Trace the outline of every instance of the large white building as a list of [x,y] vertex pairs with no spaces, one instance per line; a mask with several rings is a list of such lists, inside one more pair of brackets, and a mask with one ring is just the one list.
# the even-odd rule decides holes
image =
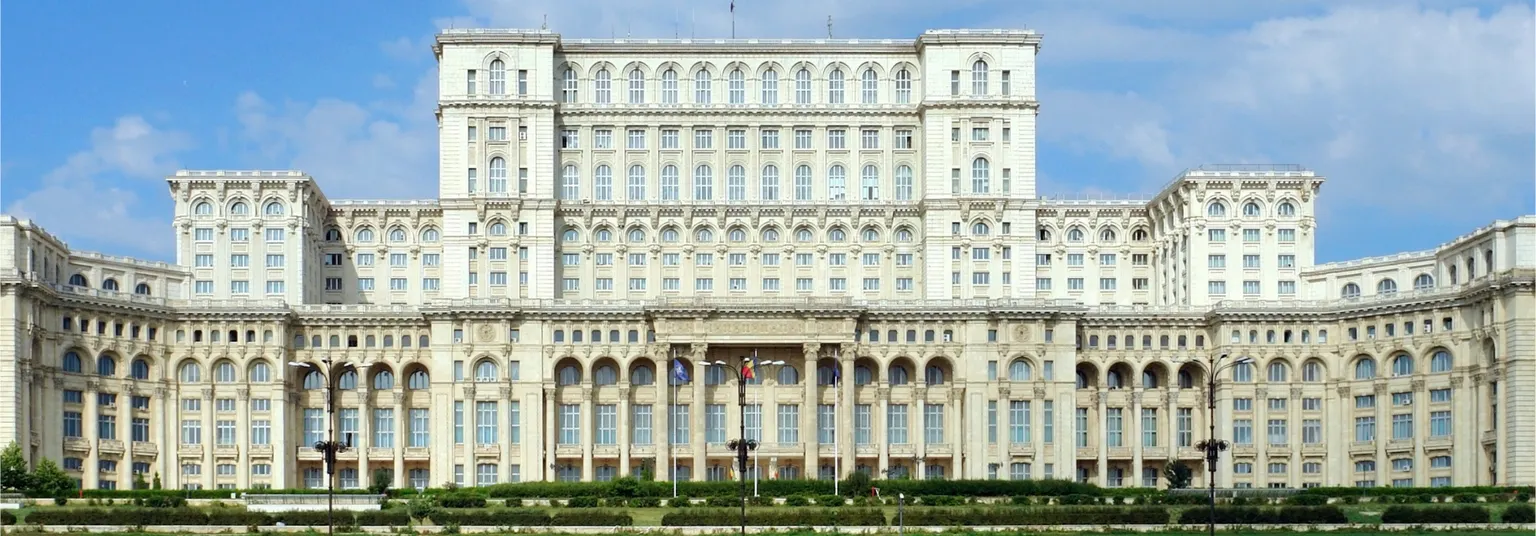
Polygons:
[[[449,30],[438,36],[440,155],[438,200],[329,200],[313,177],[290,171],[180,171],[171,176],[177,263],[164,264],[76,251],[28,220],[0,219],[0,442],[19,441],[30,459],[57,458],[88,487],[127,487],[134,472],[161,476],[168,487],[322,487],[321,456],[308,446],[327,436],[326,384],[337,384],[334,427],[357,447],[341,456],[339,485],[366,485],[373,470],[388,469],[397,487],[611,477],[652,469],[658,478],[732,478],[726,441],[738,435],[735,375],[707,363],[755,354],[787,365],[762,369],[744,413],[764,478],[811,478],[849,471],[951,478],[1075,478],[1110,486],[1154,486],[1170,459],[1199,463],[1209,421],[1235,446],[1221,461],[1217,485],[1237,487],[1536,484],[1536,390],[1536,357],[1536,216],[1495,223],[1432,250],[1325,265],[1314,263],[1315,207],[1324,177],[1294,166],[1205,166],[1186,171],[1150,200],[1128,201],[1049,200],[1035,193],[1037,32],[1011,30],[937,30],[910,40],[570,40],[545,31]],[[1223,360],[1212,415],[1204,389],[1210,359]],[[676,363],[691,381],[668,388]]]

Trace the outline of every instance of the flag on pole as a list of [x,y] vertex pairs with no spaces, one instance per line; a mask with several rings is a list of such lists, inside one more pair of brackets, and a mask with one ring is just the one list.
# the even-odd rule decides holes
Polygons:
[[733,13],[734,13],[734,0],[732,0],[730,3],[730,12]]
[[832,368],[833,376],[833,381],[834,385],[839,384],[841,379],[841,373],[840,369],[841,367],[837,364],[835,362]]
[[674,359],[674,363],[673,376],[678,383],[686,383],[690,380],[686,369],[679,359]]
[[755,359],[750,357],[748,358],[744,358],[741,370],[743,378],[749,380],[755,379]]

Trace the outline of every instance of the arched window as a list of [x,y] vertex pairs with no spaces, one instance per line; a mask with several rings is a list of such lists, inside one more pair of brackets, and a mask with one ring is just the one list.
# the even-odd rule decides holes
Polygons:
[[990,192],[990,165],[988,160],[983,157],[976,157],[972,163],[972,192],[978,194],[986,194]]
[[65,372],[80,373],[84,368],[80,361],[80,354],[73,352],[65,352],[65,361],[63,361],[63,368]]
[[1376,378],[1375,364],[1374,360],[1368,357],[1358,359],[1355,365],[1355,380],[1370,380]]
[[794,196],[796,200],[808,200],[812,199],[813,185],[812,173],[809,165],[802,164],[796,167],[794,182]]
[[248,379],[252,383],[266,383],[271,381],[271,367],[266,361],[258,361],[251,365]]
[[501,95],[505,94],[506,74],[505,63],[500,59],[495,59],[490,63],[489,76],[490,94],[495,95]]
[[107,278],[103,280],[102,285],[103,290],[111,291],[115,292],[120,290],[120,286],[116,279],[111,278]]
[[828,175],[828,200],[844,200],[846,196],[846,170],[841,164],[834,164],[829,168]]
[[370,228],[365,227],[356,231],[356,241],[360,243],[372,243],[374,240],[374,231]]
[[305,377],[303,381],[303,389],[308,390],[318,390],[324,388],[324,381],[320,372],[313,370],[311,370]]
[[96,375],[109,377],[114,376],[116,372],[116,361],[111,355],[102,355],[98,357]]
[[775,201],[779,199],[779,174],[777,166],[769,164],[763,167],[760,178],[760,199],[767,201]]
[[1392,375],[1395,377],[1408,376],[1414,373],[1414,359],[1410,356],[1405,354],[1401,354],[1393,358],[1391,365],[1392,367]]
[[407,234],[403,228],[396,227],[389,230],[388,238],[391,243],[401,243],[405,242],[407,238]]
[[855,382],[858,386],[873,384],[873,371],[867,365],[857,365],[854,370]]
[[285,212],[285,207],[283,203],[279,201],[273,200],[265,204],[264,209],[264,214],[267,216],[282,216]]
[[338,376],[337,383],[337,388],[341,390],[353,390],[357,389],[358,383],[358,375],[356,370],[349,369],[344,371]]
[[878,104],[878,77],[873,69],[866,69],[861,76],[861,103],[866,104]]
[[1377,289],[1377,294],[1382,295],[1389,295],[1397,293],[1397,286],[1394,280],[1389,278],[1385,278],[1378,282]]
[[734,165],[728,168],[727,181],[727,199],[733,201],[740,201],[745,200],[746,184],[745,168],[740,165]]
[[602,68],[595,74],[594,81],[594,86],[595,102],[599,104],[610,104],[612,101],[612,83],[611,74],[606,68]]
[[342,240],[342,235],[340,230],[336,228],[328,228],[325,233],[325,240],[329,242],[338,242]]
[[594,238],[597,242],[604,243],[612,242],[612,231],[606,228],[599,228],[594,234]]
[[669,227],[662,230],[661,237],[662,241],[668,243],[677,243],[680,239],[679,233],[676,228]]
[[1208,217],[1226,217],[1226,208],[1224,203],[1220,201],[1213,201],[1208,206],[1207,213]]
[[976,96],[982,96],[987,94],[988,76],[988,64],[983,60],[978,60],[973,63],[971,75],[972,88],[971,89],[971,95]]
[[1119,389],[1124,387],[1124,380],[1120,372],[1116,370],[1110,370],[1106,375],[1106,386],[1110,389]]
[[569,242],[573,242],[578,241],[579,237],[579,233],[576,229],[572,228],[568,228],[562,232],[562,241]]
[[713,232],[707,228],[699,228],[695,234],[695,241],[702,243],[709,243],[714,241]]
[[1132,240],[1136,242],[1145,242],[1148,238],[1148,232],[1144,229],[1135,229],[1132,234]]
[[1269,382],[1284,382],[1288,381],[1288,368],[1285,363],[1277,361],[1269,363],[1267,374]]
[[627,240],[629,243],[642,244],[646,241],[646,232],[642,229],[637,227],[629,230],[627,234]]
[[507,164],[504,158],[498,156],[491,159],[489,165],[489,192],[503,194],[508,192],[508,175]]
[[1037,228],[1037,240],[1041,242],[1049,242],[1051,239],[1051,234],[1050,230],[1044,227]]
[[780,238],[780,233],[775,229],[769,228],[762,231],[762,238],[763,242],[768,243],[778,242]]
[[911,230],[906,228],[901,228],[896,231],[895,236],[896,242],[904,243],[913,242],[914,236]]
[[593,195],[595,200],[604,201],[612,200],[612,191],[613,183],[612,170],[610,166],[606,164],[600,164],[595,168],[594,177],[594,190]]
[[762,73],[760,85],[761,92],[760,99],[761,103],[767,105],[774,105],[778,104],[778,73],[772,69],[768,69]]
[[197,383],[201,381],[201,367],[195,362],[189,361],[182,364],[178,373],[178,379],[184,383]]
[[655,384],[655,372],[651,366],[642,364],[635,367],[631,372],[631,385],[638,386],[646,386]]
[[779,385],[798,385],[800,382],[800,374],[798,369],[791,365],[784,365],[778,368],[776,379]]
[[643,104],[645,101],[645,83],[644,74],[638,67],[630,71],[628,77],[628,102],[631,104]]
[[580,371],[573,365],[567,365],[560,368],[557,374],[557,383],[562,386],[575,385],[580,382]]
[[387,370],[382,370],[374,375],[372,384],[374,389],[379,390],[386,390],[393,389],[395,381],[393,373]]
[[146,296],[151,295],[151,290],[150,286],[146,283],[140,283],[135,286],[134,294],[138,295],[142,295]]
[[562,102],[567,103],[576,103],[579,93],[579,85],[577,73],[574,69],[567,67],[562,74]]
[[1008,378],[1011,381],[1032,381],[1032,365],[1024,360],[1020,359],[1014,361],[1009,365]]
[[1438,350],[1432,354],[1430,369],[1430,373],[1438,373],[1451,372],[1453,363],[1451,355],[1446,350]]
[[878,230],[873,227],[865,227],[861,233],[861,240],[865,242],[876,242],[880,240],[880,234]]
[[1084,239],[1084,235],[1083,231],[1079,228],[1074,227],[1070,229],[1067,234],[1067,238],[1069,242],[1082,242]]
[[915,186],[912,167],[905,165],[901,165],[896,168],[894,176],[895,199],[899,201],[908,201],[912,200],[914,196]]
[[213,211],[213,207],[211,203],[206,201],[200,201],[194,205],[194,215],[199,216],[203,216],[212,215]]
[[798,242],[809,242],[813,240],[813,233],[810,229],[802,227],[796,230],[795,240]]
[[680,175],[678,167],[672,164],[668,164],[662,168],[660,177],[661,195],[661,200],[666,201],[676,201],[680,199]]
[[617,382],[617,370],[611,365],[604,364],[597,367],[594,371],[594,382],[596,386],[602,386],[615,385]]
[[1281,217],[1295,217],[1295,205],[1288,201],[1280,203],[1277,207],[1277,215]]
[[1261,216],[1261,208],[1256,202],[1250,201],[1243,205],[1243,213],[1244,217],[1257,217]]
[[1075,389],[1087,389],[1091,384],[1086,374],[1082,370],[1077,370],[1075,376]]
[[904,68],[897,71],[895,76],[896,96],[896,104],[910,104],[912,95],[912,77],[911,72]]
[[1156,373],[1152,371],[1148,370],[1142,372],[1141,379],[1141,387],[1144,389],[1156,389],[1160,387],[1160,382]]
[[812,76],[809,70],[805,68],[802,68],[795,73],[795,104],[810,104],[812,92]]
[[89,283],[83,274],[72,274],[69,280],[69,284],[72,286],[83,287],[89,287]]
[[249,214],[249,205],[242,201],[237,201],[230,205],[230,214],[238,216],[245,216]]
[[149,379],[150,369],[148,362],[143,359],[135,359],[132,363],[130,369],[130,377],[134,379],[143,380]]
[[731,104],[745,104],[746,85],[744,73],[740,68],[734,68],[728,75],[728,102]]
[[696,104],[709,104],[711,101],[711,86],[712,80],[710,71],[707,69],[701,69],[694,75],[695,91],[695,95],[694,100]]
[[713,196],[713,187],[712,168],[707,164],[700,164],[695,168],[693,180],[693,196],[694,200],[712,200]]
[[1303,375],[1302,380],[1305,382],[1319,382],[1324,381],[1324,370],[1322,364],[1317,361],[1313,360],[1303,364]]
[[430,382],[428,373],[423,370],[419,369],[409,374],[408,379],[407,388],[413,390],[424,390],[430,388]]
[[844,90],[845,76],[843,72],[840,68],[835,68],[828,74],[827,81],[827,102],[830,104],[844,104]]
[[483,360],[476,364],[474,377],[476,382],[493,382],[497,380],[499,376],[498,368],[495,362],[488,360]]
[[1106,228],[1101,230],[1100,235],[1100,242],[1114,242],[1116,239],[1116,232],[1111,228]]
[[834,228],[828,232],[828,239],[830,242],[839,243],[846,241],[846,232],[841,228]]
[[990,226],[984,222],[979,221],[974,223],[971,228],[971,234],[975,236],[986,236],[990,235]]
[[1434,288],[1434,278],[1429,274],[1425,273],[1417,276],[1414,280],[1414,290],[1428,290]]
[[1232,373],[1232,378],[1234,382],[1243,383],[1252,383],[1254,380],[1254,372],[1255,368],[1252,363],[1244,363],[1233,366]]
[[729,229],[728,235],[731,242],[745,242],[747,237],[745,230],[739,227]]
[[1341,298],[1347,299],[1358,298],[1360,295],[1360,289],[1358,285],[1354,283],[1348,283],[1343,288],[1341,292]]
[[227,361],[222,361],[215,365],[214,380],[219,383],[233,383],[236,379],[236,373],[235,366],[231,363]]
[[889,375],[889,384],[895,386],[906,385],[910,381],[909,377],[910,373],[905,366],[898,364],[894,364],[889,367],[888,377]]
[[563,167],[561,180],[560,199],[573,200],[580,198],[580,180],[579,171],[576,165],[572,164],[567,164]]
[[506,236],[508,231],[505,223],[501,222],[495,222],[488,227],[487,231],[490,236]]
[[635,164],[628,167],[628,173],[626,199],[631,200],[642,200],[646,199],[646,190],[647,182],[643,165]]
[[941,385],[945,383],[945,371],[943,367],[939,365],[928,365],[925,369],[925,376],[924,380],[926,385]]

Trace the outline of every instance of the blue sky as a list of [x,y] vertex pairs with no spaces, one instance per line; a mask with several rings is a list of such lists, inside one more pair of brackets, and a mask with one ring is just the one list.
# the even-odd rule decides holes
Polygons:
[[[737,0],[739,37],[824,37],[829,14],[837,37],[912,38],[928,27],[1029,27],[1046,34],[1037,72],[1042,105],[1038,170],[1041,194],[1108,195],[1157,191],[1180,170],[1206,163],[1285,163],[1305,165],[1329,177],[1320,197],[1318,260],[1332,261],[1432,247],[1497,219],[1536,212],[1536,36],[1531,1],[1394,0],[1246,2],[1176,0],[1132,1]],[[547,15],[550,29],[571,37],[726,37],[729,33],[728,0],[568,1],[234,0],[226,2],[60,0],[8,3],[1,19],[0,211],[35,219],[78,248],[164,260],[173,258],[169,199],[163,177],[177,169],[302,169],[316,176],[330,197],[435,197],[435,68],[429,46],[436,29],[451,26],[538,27]]]

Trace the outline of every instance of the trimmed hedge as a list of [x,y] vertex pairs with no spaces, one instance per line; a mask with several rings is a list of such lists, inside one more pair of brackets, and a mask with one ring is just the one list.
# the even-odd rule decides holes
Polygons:
[[438,503],[441,507],[448,508],[481,508],[485,507],[487,501],[485,497],[467,492],[457,492],[438,496]]
[[[1344,511],[1336,506],[1285,506],[1277,508],[1269,508],[1238,506],[1218,506],[1215,510],[1215,524],[1336,524],[1349,523]],[[1181,512],[1177,522],[1181,524],[1206,524],[1211,522],[1212,517],[1209,508],[1191,508]]]
[[1512,498],[1522,494],[1531,496],[1536,487],[1488,486],[1477,486],[1475,487],[1448,487],[1426,488],[1396,487],[1321,487],[1304,489],[1299,493],[1305,495],[1321,495],[1327,497],[1377,497],[1411,495],[1409,496],[1428,495],[1439,497],[1448,497],[1460,495],[1468,495],[1476,497],[1491,496],[1508,497]]
[[17,521],[17,517],[14,514],[7,510],[0,510],[0,525],[15,525]]
[[[273,525],[279,522],[293,526],[325,526],[328,520],[326,511],[310,511],[275,513],[252,512],[234,508],[136,508],[79,509],[37,509],[28,514],[27,523],[57,526],[102,525],[140,526],[155,525],[221,525],[234,526]],[[368,512],[335,511],[334,525],[348,527],[361,525],[405,525],[410,521],[405,511],[383,510]]]
[[[822,526],[886,526],[885,515],[879,509],[851,508],[788,508],[771,510],[748,510],[747,525],[754,526],[789,527]],[[741,523],[740,510],[713,508],[690,508],[664,514],[661,526],[735,526]]]
[[1386,508],[1382,515],[1382,523],[1422,524],[1427,523],[1465,523],[1482,524],[1491,522],[1491,513],[1486,507],[1475,506],[1416,507],[1395,505]]
[[[1112,492],[1090,484],[1083,484],[1067,480],[876,480],[871,483],[884,495],[903,493],[913,496],[1007,497],[1016,496],[1061,496],[1070,495],[1103,496],[1109,494],[1117,496],[1138,496],[1160,493],[1154,489],[1117,489]],[[529,482],[500,484],[474,489],[491,498],[672,497],[672,482],[638,481],[620,479],[612,482]],[[830,480],[762,480],[757,483],[760,495],[764,497],[818,496],[832,495],[834,487]],[[738,496],[741,483],[732,481],[691,481],[678,483],[679,495],[700,498],[720,496]],[[861,497],[870,495],[868,489],[852,489],[852,485],[843,485],[841,491],[848,496]]]
[[1158,507],[1065,507],[1031,508],[1004,507],[987,509],[971,508],[929,508],[915,509],[904,514],[904,524],[918,526],[986,526],[1009,525],[1150,525],[1167,524],[1170,517],[1167,509]]
[[1536,523],[1536,506],[1526,503],[1512,505],[1506,508],[1501,514],[1501,522],[1506,523]]

